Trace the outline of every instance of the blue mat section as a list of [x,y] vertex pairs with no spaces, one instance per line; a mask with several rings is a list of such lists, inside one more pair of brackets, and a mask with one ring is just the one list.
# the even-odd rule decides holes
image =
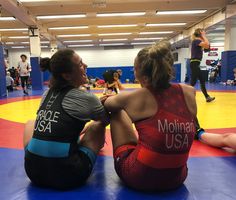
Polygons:
[[[7,99],[8,98],[23,97],[25,96],[26,98],[28,95],[25,95],[23,92],[23,90],[14,90],[13,92],[9,92],[8,95]],[[44,91],[48,89],[48,86],[44,86],[43,89],[39,90],[35,90],[29,89],[28,92],[30,97],[31,96],[41,96],[44,92]],[[0,98],[1,99],[5,99],[6,97],[2,98]]]
[[[236,91],[236,86],[228,85],[224,85],[220,83],[212,83],[206,82],[206,87],[207,91]],[[199,81],[194,87],[196,90],[201,91]]]
[[227,157],[189,158],[189,175],[184,185],[175,191],[159,193],[146,194],[132,190],[122,185],[113,168],[113,159],[110,157],[105,157],[99,156],[96,163],[94,170],[86,185],[80,188],[73,190],[64,192],[47,189],[38,188],[32,185],[24,172],[23,163],[23,151],[19,150],[0,148],[0,200],[40,200],[42,199],[47,200],[51,199],[62,200],[67,199],[73,200],[73,199],[120,200],[132,199],[139,200],[150,200],[154,199],[163,200],[161,199],[170,200],[208,200],[212,199],[217,200],[235,200],[236,192],[235,188],[236,172],[235,174],[236,157]]

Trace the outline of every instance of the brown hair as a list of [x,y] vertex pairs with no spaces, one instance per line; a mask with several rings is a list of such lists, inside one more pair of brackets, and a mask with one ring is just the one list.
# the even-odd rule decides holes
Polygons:
[[72,60],[72,58],[75,53],[73,50],[69,49],[63,49],[58,51],[50,58],[42,58],[40,61],[40,67],[42,71],[44,71],[48,70],[52,75],[52,77],[50,81],[50,87],[55,87],[53,88],[59,89],[64,88],[64,87],[69,85],[74,86],[72,85],[74,84],[69,81],[64,79],[62,75],[63,73],[73,74],[74,68],[75,70],[75,65]]
[[149,84],[155,89],[165,89],[169,87],[169,82],[173,76],[173,62],[174,64],[173,56],[171,52],[171,45],[167,40],[163,40],[149,47],[147,47],[139,51],[137,58],[138,66],[140,70],[140,75],[143,76],[147,76]]
[[25,54],[21,54],[20,57],[20,58],[24,57],[26,61],[27,57]]
[[192,35],[192,40],[193,40],[198,37],[201,37],[201,31],[205,30],[202,28],[198,28],[196,29],[195,29],[194,33]]

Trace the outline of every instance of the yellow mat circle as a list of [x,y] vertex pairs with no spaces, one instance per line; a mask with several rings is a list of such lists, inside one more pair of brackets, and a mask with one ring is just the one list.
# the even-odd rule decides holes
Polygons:
[[[236,112],[236,93],[214,92],[210,93],[211,96],[215,96],[216,98],[215,102],[207,103],[206,104],[205,99],[201,92],[197,92],[196,96],[198,108],[198,115],[199,121],[202,127],[207,128],[227,128],[236,127],[236,118],[235,120]],[[32,100],[27,100],[9,103],[0,105],[0,118],[8,120],[15,122],[25,123],[28,119],[33,119],[36,117],[36,113],[40,103],[40,99],[30,99]],[[96,95],[101,97],[101,94]]]

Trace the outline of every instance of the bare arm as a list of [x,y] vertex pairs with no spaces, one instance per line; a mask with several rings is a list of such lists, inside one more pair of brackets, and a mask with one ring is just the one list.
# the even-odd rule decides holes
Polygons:
[[121,80],[117,80],[118,87],[120,90],[124,90],[125,89],[122,85],[120,81]]
[[117,85],[117,82],[115,80],[113,83],[109,84],[110,83],[106,84],[109,86],[107,87],[113,87]]
[[28,72],[31,72],[32,69],[29,63],[27,63],[27,68]]
[[186,104],[189,110],[194,117],[196,117],[197,113],[197,106],[195,96],[196,98],[196,92],[194,88],[190,86],[183,84],[181,84],[182,89],[183,91]]
[[206,34],[205,31],[202,31],[201,34],[201,38],[202,42],[198,45],[206,49],[208,49],[210,46],[209,40],[206,38]]
[[143,89],[139,89],[132,92],[123,92],[117,95],[110,97],[105,101],[104,105],[107,110],[111,112],[116,112],[121,110],[125,110],[133,122],[147,118],[152,116],[156,113],[157,109],[157,104],[155,99],[151,93],[147,89],[141,88]]
[[126,108],[128,103],[129,102],[125,100],[128,100],[129,96],[130,96],[128,92],[123,92],[119,94],[114,96],[109,96],[111,97],[107,98],[104,104],[105,108],[109,111],[111,112],[115,112]]

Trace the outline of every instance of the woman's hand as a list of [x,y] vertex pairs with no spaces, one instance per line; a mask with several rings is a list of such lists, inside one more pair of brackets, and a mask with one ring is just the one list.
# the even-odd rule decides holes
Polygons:
[[203,30],[200,32],[202,37],[206,37],[206,33],[205,30]]
[[109,95],[105,95],[101,97],[100,96],[100,100],[102,104],[103,106],[104,104],[107,99],[108,98],[112,96],[114,96],[114,94],[107,94]]

